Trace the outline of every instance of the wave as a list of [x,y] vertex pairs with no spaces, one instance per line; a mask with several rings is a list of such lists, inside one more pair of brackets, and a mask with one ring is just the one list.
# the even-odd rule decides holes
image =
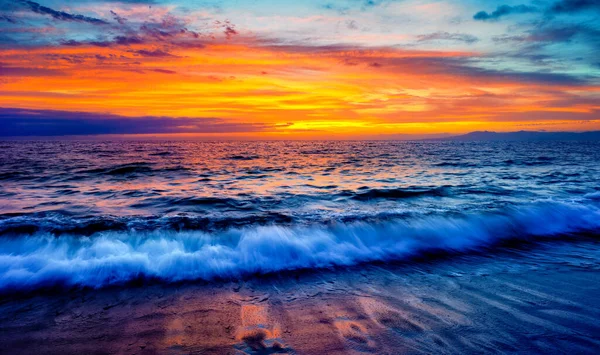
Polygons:
[[585,194],[584,197],[585,198],[595,200],[600,200],[600,191],[597,191],[597,192]]
[[123,176],[135,174],[150,174],[163,172],[167,172],[188,171],[189,169],[182,166],[177,166],[162,168],[153,168],[154,164],[152,163],[140,162],[138,163],[131,163],[112,166],[104,168],[99,168],[88,170],[76,171],[77,174],[105,175],[112,176]]
[[157,279],[168,282],[191,280],[233,279],[255,274],[262,274],[291,270],[346,266],[364,262],[401,260],[429,252],[443,252],[450,253],[480,250],[509,239],[525,240],[542,236],[547,237],[600,229],[600,209],[593,205],[545,201],[489,213],[450,216],[432,215],[374,222],[335,223],[324,225],[254,226],[209,233],[198,231],[119,231],[101,232],[88,237],[73,235],[54,236],[51,232],[0,238],[0,290],[6,292],[61,285],[74,286],[101,287],[141,279]]
[[[0,219],[0,238],[20,237],[38,234],[50,234],[54,236],[71,235],[86,237],[101,233],[114,232],[125,232],[133,230],[146,233],[164,231],[200,231],[208,233],[243,227],[274,224],[281,225],[290,225],[294,218],[286,214],[274,212],[267,212],[242,215],[225,215],[221,214],[217,216],[193,215],[178,215],[157,217],[153,216],[100,216],[74,217],[66,211],[59,212],[55,210],[50,213],[39,213],[11,215],[4,219]],[[355,218],[365,218],[358,214]]]
[[356,193],[352,193],[352,199],[361,201],[365,201],[379,199],[399,199],[426,196],[432,196],[437,197],[446,196],[450,193],[447,187],[439,187],[430,189],[422,188],[407,188],[377,189],[375,188],[366,190],[365,192]]
[[257,155],[246,155],[248,156],[242,155],[233,155],[223,158],[226,160],[235,160],[246,161],[255,160],[261,158]]

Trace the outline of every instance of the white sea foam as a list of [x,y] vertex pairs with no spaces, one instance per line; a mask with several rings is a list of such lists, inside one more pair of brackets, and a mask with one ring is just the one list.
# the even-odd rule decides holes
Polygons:
[[236,278],[255,273],[269,273],[285,270],[350,265],[362,262],[398,260],[431,250],[461,251],[476,250],[506,238],[526,238],[600,229],[600,210],[595,206],[572,203],[540,202],[499,212],[448,217],[431,215],[418,218],[392,220],[375,223],[360,222],[312,226],[264,226],[230,230],[218,233],[158,231],[148,233],[132,232],[103,232],[88,237],[78,236],[55,236],[48,234],[6,237],[0,240],[0,290],[35,288],[59,284],[97,287],[130,281],[139,277],[159,278],[165,281],[224,278]]

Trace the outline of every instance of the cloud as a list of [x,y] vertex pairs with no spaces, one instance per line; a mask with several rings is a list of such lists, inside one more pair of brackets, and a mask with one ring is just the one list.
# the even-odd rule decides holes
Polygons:
[[577,12],[591,9],[600,10],[600,1],[596,0],[560,0],[552,5],[548,10],[549,13],[559,14],[560,13],[573,13]]
[[[598,76],[593,73],[583,74],[569,74],[558,71],[536,70],[519,70],[519,68],[493,69],[486,66],[493,57],[484,57],[470,53],[448,53],[433,51],[399,51],[389,48],[368,48],[345,45],[308,46],[304,45],[281,45],[265,44],[264,48],[277,52],[283,52],[298,55],[305,55],[316,56],[333,59],[338,58],[340,63],[346,66],[362,66],[383,69],[390,72],[390,75],[409,73],[418,73],[424,75],[446,75],[458,78],[467,78],[476,82],[490,82],[512,84],[561,86],[586,86],[594,84],[598,80]],[[566,38],[570,35],[568,29],[556,29],[553,31],[531,33],[528,40],[521,36],[503,37],[495,37],[496,41],[517,41],[549,39],[553,36]],[[598,32],[590,28],[576,28],[583,33],[589,33],[588,37]],[[438,37],[436,33],[432,37]],[[446,37],[443,33],[440,37]]]
[[238,34],[237,30],[235,30],[235,28],[231,26],[226,26],[224,30],[224,33],[228,39]]
[[351,58],[356,65],[360,64],[369,65],[376,60],[377,65],[392,73],[399,73],[414,72],[424,76],[428,75],[437,76],[441,75],[472,80],[473,83],[480,82],[490,83],[527,84],[554,86],[586,86],[593,83],[594,77],[569,75],[562,73],[539,71],[498,70],[482,67],[477,58],[461,57],[435,57],[417,56],[393,58],[385,57],[375,58],[371,56],[361,58],[356,56]]
[[[540,24],[520,35],[513,35],[497,36],[492,38],[493,41],[498,42],[510,43],[510,42],[528,45],[529,49],[542,48],[548,45],[560,43],[568,43],[576,41],[581,44],[586,45],[595,49],[600,49],[600,30],[585,24],[557,24],[549,22]],[[520,55],[525,55],[522,51]]]
[[231,39],[234,36],[238,35],[240,33],[235,29],[235,25],[230,22],[229,20],[226,20],[222,22],[220,21],[215,21],[215,26],[222,28],[223,32],[225,35],[227,39]]
[[455,33],[443,32],[439,31],[434,33],[426,34],[417,36],[418,42],[438,41],[442,40],[463,42],[471,44],[476,42],[480,40],[475,36],[467,34]]
[[134,52],[138,54],[145,57],[175,57],[174,55],[168,52],[159,49],[151,50],[147,50],[141,49],[143,50],[138,50]]
[[557,25],[538,27],[531,31],[528,40],[532,41],[547,42],[568,42],[577,36],[582,36],[588,39],[596,39],[597,43],[600,38],[600,30],[581,24],[576,24],[572,25]]
[[145,43],[143,39],[137,36],[117,36],[113,39],[115,43],[121,45],[132,45]]
[[345,20],[346,27],[347,29],[352,30],[358,30],[359,28],[358,23],[354,20],[347,20],[346,22]]
[[162,69],[158,68],[160,69],[153,69],[154,73],[155,72],[166,74],[176,74],[177,72],[172,70]]
[[[146,45],[155,47],[159,46],[166,51],[174,47],[194,49],[204,48],[208,42],[213,42],[217,39],[229,39],[239,34],[234,24],[227,20],[223,21],[202,23],[187,17],[174,14],[161,7],[159,10],[147,9],[152,15],[132,13],[122,9],[105,10],[110,12],[110,22],[100,19],[55,10],[32,1],[28,0],[0,0],[0,41],[0,46],[14,46],[33,47],[59,44],[67,46],[94,46],[106,48],[111,48],[121,46],[129,46]],[[75,31],[69,27],[61,26],[55,23],[55,32],[46,36],[24,37],[26,32],[17,28],[10,31],[3,31],[5,27],[14,28],[9,26],[15,23],[24,23],[27,29],[42,29],[46,26],[45,21],[32,21],[23,14],[30,11],[46,15],[64,22],[82,22],[101,25]],[[203,30],[201,34],[197,28],[187,28],[196,25]],[[4,6],[5,1],[9,3]]]
[[275,125],[260,123],[237,123],[218,118],[206,117],[193,118],[189,117],[182,117],[178,118],[149,116],[139,117],[127,117],[115,115],[80,112],[57,111],[47,110],[29,110],[14,108],[0,108],[0,123],[3,128],[0,132],[0,136],[8,137],[15,136],[56,136],[79,135],[130,134],[165,134],[188,133],[227,133],[256,132],[276,129]]
[[345,15],[354,10],[358,10],[363,12],[377,7],[394,0],[355,0],[344,5],[338,4],[340,3],[331,2],[324,4],[320,7],[325,10],[334,11],[342,15]]
[[[546,14],[552,15],[556,14],[575,13],[587,10],[595,10],[600,11],[600,0],[559,0],[548,7],[545,11]],[[483,11],[477,13],[472,17],[476,20],[483,21],[488,21],[499,20],[501,17],[512,14],[519,14],[539,12],[539,9],[533,6],[523,5],[512,6],[508,5],[501,5],[494,11],[490,13]]]
[[580,77],[568,74],[540,71],[527,71],[499,70],[489,69],[471,66],[460,66],[450,67],[448,72],[465,77],[476,78],[487,81],[487,80],[499,82],[519,83],[528,84],[556,85],[583,86],[592,84],[592,78],[584,77]]
[[[138,45],[161,46],[165,48],[171,47],[190,48],[204,48],[209,36],[202,36],[196,32],[188,29],[182,20],[171,15],[167,15],[158,20],[146,21],[137,28],[127,25],[127,19],[120,17],[116,12],[111,11],[119,23],[119,25],[113,25],[111,33],[116,33],[112,39],[107,39],[104,34],[100,35],[98,40],[88,40],[84,41],[72,39],[64,39],[58,43],[67,46],[82,46],[82,45],[102,47],[133,46]],[[227,21],[218,23],[219,29],[222,27],[225,34],[228,39],[238,34],[234,25]],[[151,51],[146,49],[138,53],[147,56],[165,56],[166,49],[161,53],[157,51]]]
[[[110,47],[123,46],[127,47],[137,45],[163,45],[167,47],[173,47],[193,49],[201,49],[206,47],[205,41],[193,37],[189,38],[175,36],[170,38],[167,40],[160,40],[155,38],[143,37],[133,35],[131,36],[115,36],[112,40],[98,41],[87,41],[65,40],[60,42],[61,45],[68,46],[83,46]],[[145,56],[174,56],[166,51],[152,50],[139,50],[138,53]]]
[[60,76],[66,74],[60,70],[44,68],[20,67],[14,67],[6,66],[0,63],[0,77],[37,77],[56,76]]
[[320,7],[326,10],[334,11],[340,14],[341,15],[345,15],[350,11],[350,7],[346,6],[340,6],[336,4],[330,3],[328,3],[323,5]]
[[156,1],[154,0],[103,0],[103,2],[110,2],[119,3],[140,4],[156,4]]
[[0,14],[0,21],[5,21],[9,23],[15,24],[19,22],[15,19],[16,18],[11,17],[6,14]]
[[115,11],[111,10],[110,12],[112,16],[113,14],[113,19],[119,23],[119,24],[124,25],[126,24],[127,20],[127,19],[117,14]]
[[100,47],[111,47],[115,45],[129,46],[132,45],[143,44],[147,42],[145,39],[139,37],[134,35],[135,36],[115,36],[112,40],[106,41],[92,41],[82,42],[74,40],[66,40],[59,43],[65,46],[75,46],[90,45]]
[[44,15],[48,15],[58,20],[65,21],[82,22],[94,24],[99,25],[105,25],[109,23],[105,21],[100,19],[85,16],[77,14],[71,14],[66,12],[54,10],[48,7],[43,6],[38,3],[32,1],[26,0],[19,0],[20,3],[28,7],[32,11],[36,13]]
[[511,6],[507,5],[498,6],[496,10],[490,13],[483,11],[477,13],[472,17],[476,20],[483,21],[497,20],[504,16],[512,14],[522,14],[527,13],[538,12],[538,9],[535,7],[524,5]]

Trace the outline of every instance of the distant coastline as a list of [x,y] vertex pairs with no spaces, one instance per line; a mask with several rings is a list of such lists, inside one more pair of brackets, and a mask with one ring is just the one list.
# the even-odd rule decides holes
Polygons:
[[463,135],[425,139],[427,141],[505,141],[595,141],[600,140],[600,131],[572,132],[553,132],[531,131],[503,132],[483,131],[475,131]]

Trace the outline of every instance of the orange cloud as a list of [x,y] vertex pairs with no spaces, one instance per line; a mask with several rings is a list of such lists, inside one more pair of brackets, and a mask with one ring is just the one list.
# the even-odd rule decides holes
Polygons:
[[599,87],[580,79],[558,74],[504,72],[486,68],[478,63],[479,53],[452,51],[422,51],[391,48],[357,48],[338,46],[313,47],[273,45],[255,38],[235,38],[231,40],[192,40],[193,34],[181,32],[179,42],[166,42],[148,38],[110,43],[76,43],[53,47],[0,50],[1,91],[0,107],[104,113],[127,116],[216,117],[236,124],[265,123],[265,131],[247,133],[269,137],[350,137],[366,135],[413,133],[457,133],[480,129],[504,131],[518,129],[536,122],[539,129],[599,129]]

